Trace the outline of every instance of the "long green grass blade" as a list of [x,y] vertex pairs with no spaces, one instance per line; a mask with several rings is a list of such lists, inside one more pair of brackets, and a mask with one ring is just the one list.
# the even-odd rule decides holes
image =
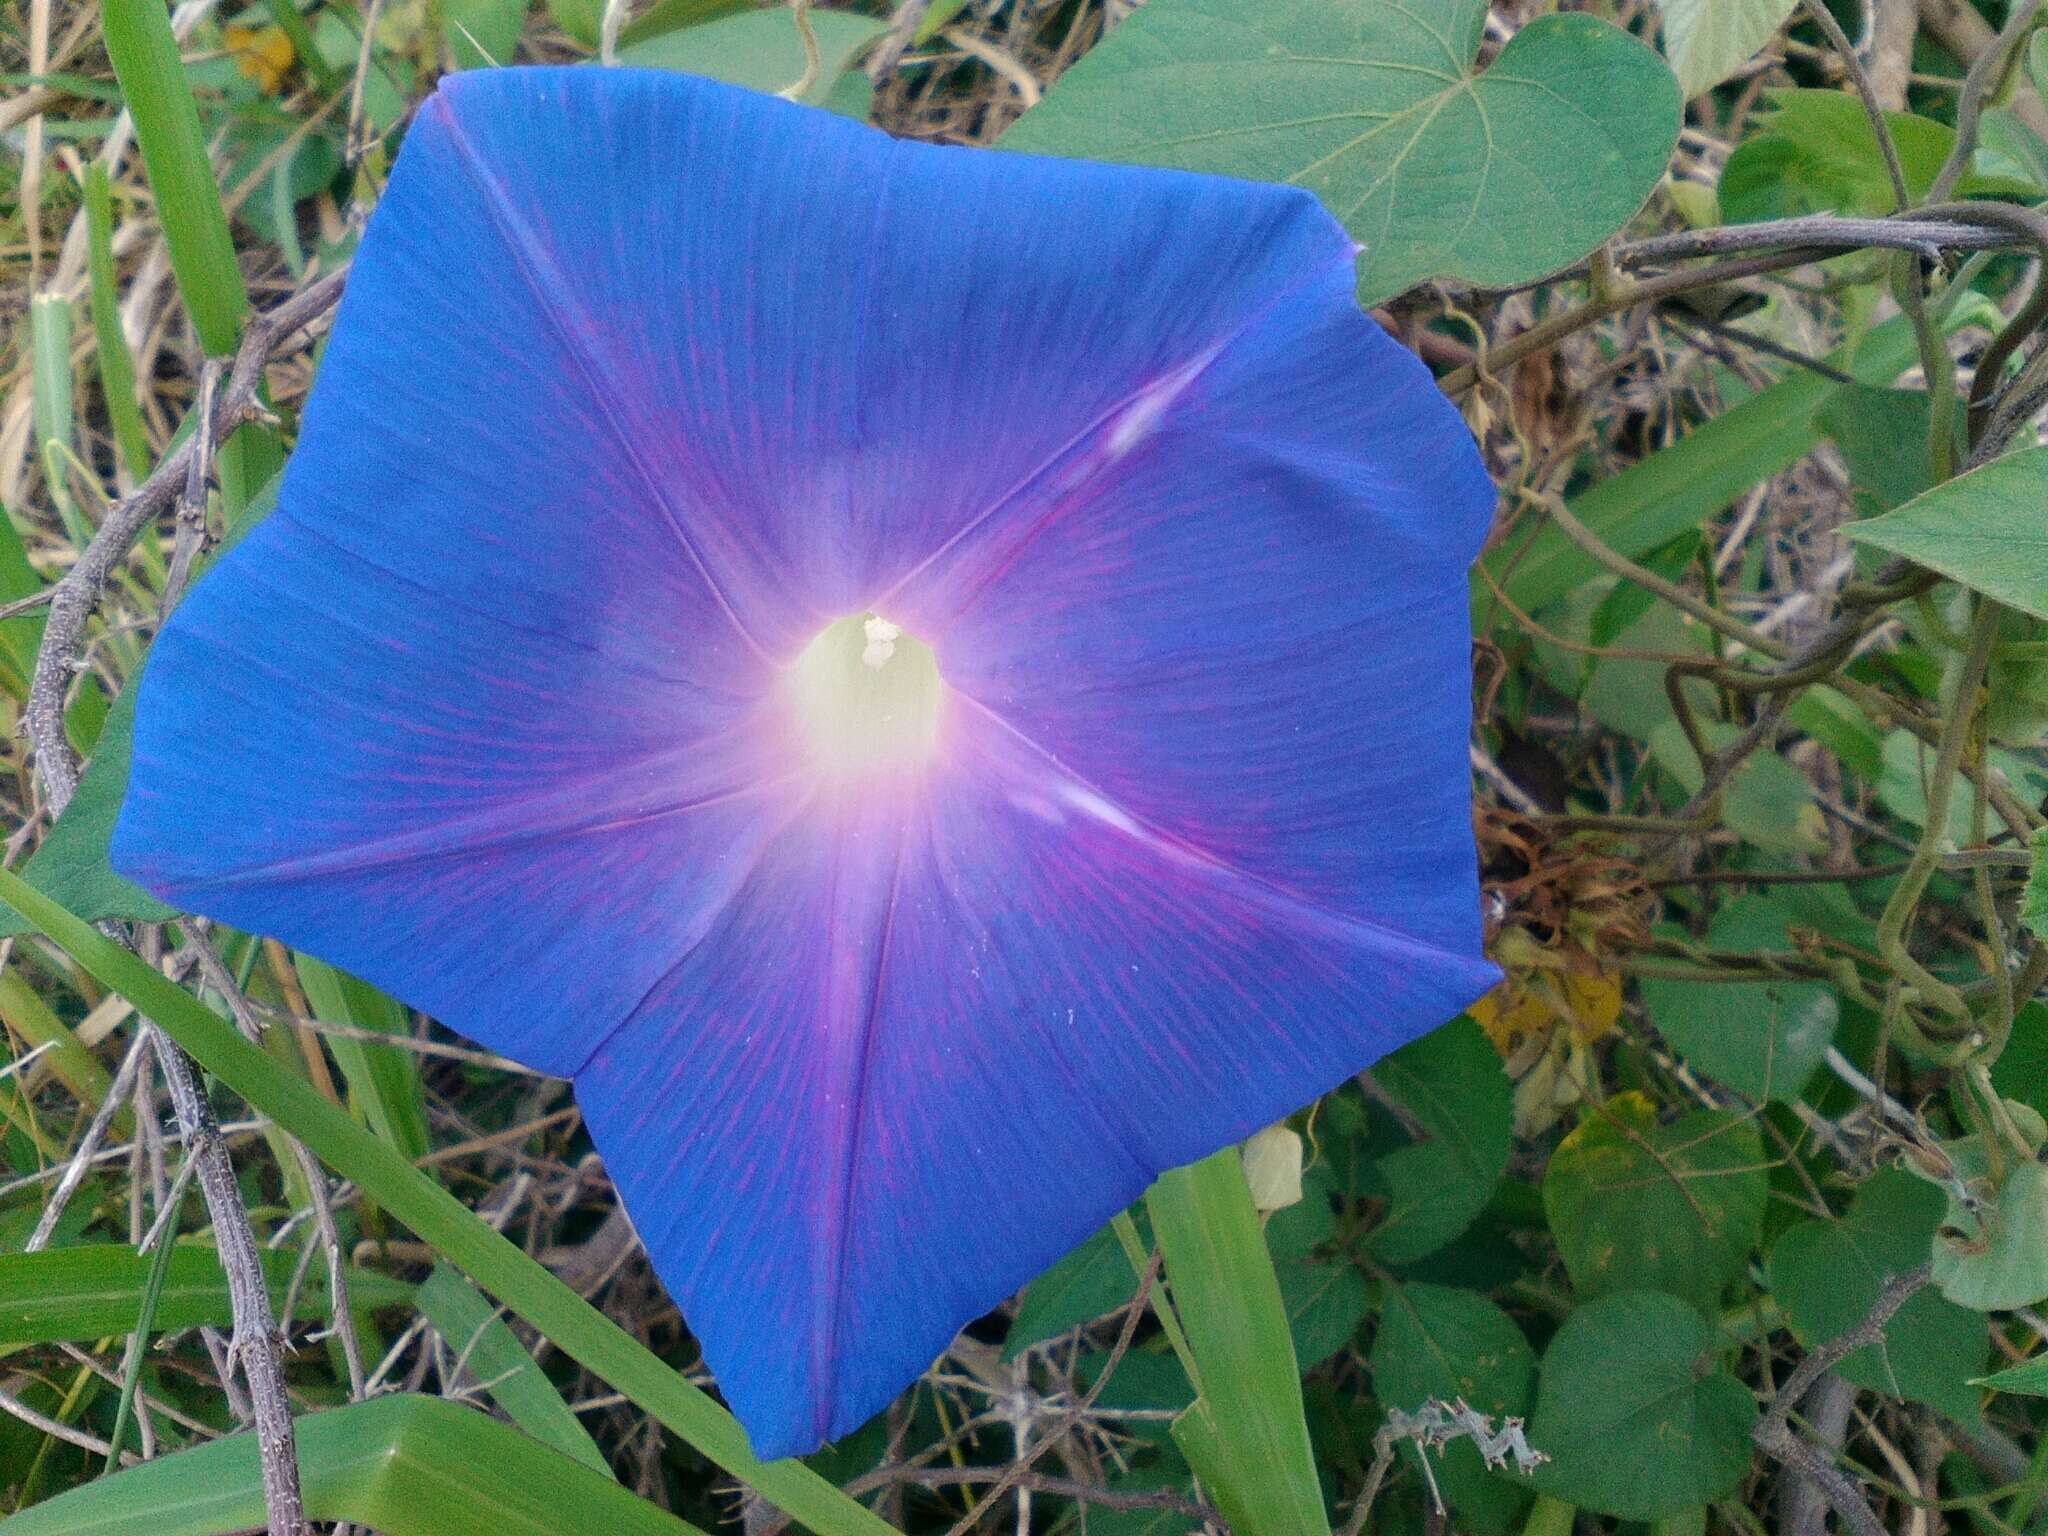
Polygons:
[[[1756,485],[1783,471],[1811,451],[1822,436],[1813,418],[1843,386],[1817,372],[1798,370],[1644,459],[1594,484],[1570,501],[1575,516],[1621,553],[1634,559],[1703,521]],[[1526,541],[1512,539],[1485,562],[1517,605],[1532,614],[1601,574],[1600,566],[1556,529],[1545,525]],[[1907,319],[1900,317],[1881,325],[1828,360],[1866,384],[1888,384],[1916,358],[1915,341]],[[1474,577],[1474,608],[1483,613],[1491,601],[1490,588]]]
[[[96,1243],[54,1248],[31,1253],[0,1254],[0,1346],[87,1341],[134,1332],[142,1316],[154,1259],[125,1244]],[[229,1298],[217,1255],[210,1248],[173,1244],[154,1306],[156,1327],[166,1331],[204,1325],[225,1325],[233,1320]],[[347,1272],[351,1304],[367,1309],[412,1301],[412,1285],[373,1270],[357,1269]],[[296,1306],[299,1317],[324,1317],[328,1310],[325,1269],[316,1265],[300,1286]],[[262,1263],[274,1300],[281,1304],[291,1286],[296,1259],[289,1253],[265,1253]]]
[[[385,1047],[341,1036],[331,1036],[326,1042],[341,1070],[354,1101],[375,1135],[413,1161],[428,1151],[428,1134],[423,1093],[416,1056],[400,1048]],[[316,1019],[401,1036],[405,1034],[405,1013],[402,1007],[376,989],[309,956],[294,955],[293,967]]]
[[133,362],[120,321],[112,249],[112,212],[110,182],[106,167],[97,160],[87,166],[82,184],[88,221],[90,294],[98,376],[118,450],[129,473],[139,479],[149,470],[149,450],[136,394]]
[[[0,687],[19,701],[25,699],[45,620],[39,611],[0,621]],[[17,528],[4,506],[0,506],[0,602],[11,602],[36,593],[45,583],[29,563]]]
[[522,1346],[488,1301],[453,1268],[441,1263],[420,1288],[419,1308],[440,1334],[452,1356],[462,1361],[465,1371],[522,1430],[564,1454],[610,1476],[612,1472],[600,1449],[536,1362]]
[[292,1077],[188,993],[8,871],[0,870],[0,902],[18,911],[101,983],[128,999],[223,1083],[282,1126],[475,1282],[708,1458],[821,1536],[884,1535],[892,1528],[797,1461],[762,1463],[752,1455],[740,1425],[698,1389],[587,1303],[581,1296],[305,1083]]
[[[483,1414],[440,1398],[395,1393],[294,1421],[304,1510],[312,1521],[356,1523],[391,1536],[702,1536],[696,1528],[625,1491],[615,1481]],[[266,1525],[255,1436],[241,1433],[142,1464],[31,1507],[7,1521],[8,1536],[216,1536]]]
[[[43,1049],[50,1070],[82,1104],[96,1110],[110,1087],[109,1074],[60,1019],[48,1008],[15,968],[0,972],[0,1020],[31,1049]],[[132,1118],[123,1112],[116,1124],[123,1136],[132,1133]]]
[[1282,1295],[1236,1148],[1231,1146],[1198,1163],[1168,1172],[1155,1184],[1145,1200],[1164,1259],[1173,1305],[1200,1371],[1203,1395],[1174,1423],[1173,1436],[1231,1527],[1245,1536],[1330,1536],[1306,1420],[1297,1362]]
[[103,40],[135,125],[137,140],[156,205],[174,277],[203,348],[214,355],[232,350],[250,306],[195,102],[186,81],[167,7],[159,0],[107,0],[102,9]]
[[73,448],[73,376],[70,357],[71,320],[68,302],[53,294],[40,294],[31,299],[29,309],[32,356],[32,422],[39,461],[45,476],[46,490],[73,544],[81,550],[90,539],[91,529],[79,511],[71,490],[70,465]]
[[[250,306],[195,102],[187,83],[167,7],[159,0],[106,0],[102,7],[102,34],[134,126],[177,286],[204,350],[219,356],[233,350]],[[223,499],[230,517],[281,467],[282,455],[273,433],[252,425],[238,430],[222,448],[219,460]]]
[[190,1184],[182,1182],[175,1185],[167,1208],[160,1214],[160,1238],[151,1254],[134,1330],[130,1333],[122,1362],[120,1391],[115,1422],[109,1437],[108,1471],[116,1470],[123,1448],[126,1428],[132,1416],[134,1400],[140,1384],[141,1368],[150,1338],[158,1326],[162,1293],[168,1279],[171,1261],[176,1249],[174,1238]]
[[[51,446],[70,449],[73,420],[72,379],[69,354],[70,323],[69,304],[57,294],[37,294],[30,302],[30,331],[32,347],[32,422],[39,452],[46,457]],[[52,487],[53,496],[60,488]]]

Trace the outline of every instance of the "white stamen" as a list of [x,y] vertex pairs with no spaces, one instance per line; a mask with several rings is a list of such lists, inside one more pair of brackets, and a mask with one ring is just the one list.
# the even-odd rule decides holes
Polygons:
[[902,633],[899,627],[881,617],[869,617],[864,621],[863,630],[866,643],[860,659],[867,668],[878,670],[886,665],[895,653],[895,643]]

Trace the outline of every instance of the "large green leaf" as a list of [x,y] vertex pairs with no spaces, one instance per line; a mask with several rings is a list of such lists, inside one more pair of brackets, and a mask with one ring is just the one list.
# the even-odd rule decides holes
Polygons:
[[2029,841],[2031,862],[2021,902],[2020,920],[2037,938],[2048,939],[2048,827],[2032,832]]
[[[2019,1102],[2048,1117],[2048,1002],[2035,1000],[2017,1009],[2010,1035],[1991,1069],[1992,1084],[2002,1096]],[[2041,868],[2041,855],[2036,851],[2036,869]]]
[[[1413,1413],[1431,1398],[1448,1403],[1461,1400],[1493,1418],[1526,1414],[1536,1379],[1535,1358],[1517,1324],[1486,1298],[1472,1291],[1430,1284],[1388,1286],[1371,1355],[1373,1393],[1383,1405]],[[1488,1473],[1471,1443],[1460,1440],[1433,1458],[1435,1475],[1464,1526],[1487,1536],[1507,1529],[1528,1499],[1526,1491]]]
[[[1828,89],[1780,89],[1767,93],[1771,111],[1759,119],[1759,128],[1730,155],[1719,185],[1721,213],[1728,222],[1737,223],[1829,212],[1873,216],[1893,211],[1896,199],[1889,172],[1862,104],[1851,92]],[[1923,198],[1955,145],[1954,130],[1945,124],[1908,112],[1889,112],[1885,119],[1910,196]],[[2039,195],[2027,179],[1974,174],[1963,177],[1960,193]]]
[[1675,143],[1681,103],[1677,84],[1659,58],[1629,35],[1586,14],[1544,15],[1524,26],[1483,73],[1473,63],[1488,9],[1485,0],[1263,0],[1152,0],[1077,64],[1004,138],[1006,148],[1147,163],[1304,186],[1318,194],[1362,244],[1362,297],[1372,302],[1440,274],[1496,286],[1528,281],[1569,264],[1627,222],[1658,183]]
[[1726,79],[1773,39],[1798,0],[1661,0],[1664,50],[1685,95],[1690,98]]
[[[1881,744],[1881,771],[1876,797],[1887,811],[1914,827],[1925,827],[1927,812],[1926,788],[1936,755],[1934,747],[1903,727],[1890,731]],[[2003,775],[2022,803],[2038,803],[2048,792],[2048,772],[2042,768],[2038,754],[2015,753],[1993,746],[1988,755],[1991,766]],[[1959,792],[1951,797],[1947,834],[1956,847],[1968,846],[1972,841],[1973,810],[1970,795]],[[1990,830],[1994,836],[2006,829],[2003,819],[1995,810],[1991,812]]]
[[1301,1199],[1265,1217],[1265,1236],[1281,1289],[1300,1369],[1306,1373],[1350,1343],[1372,1306],[1371,1290],[1357,1262],[1340,1248],[1334,1205],[1342,1198],[1332,1162],[1319,1158],[1300,1171]]
[[890,1527],[796,1461],[762,1463],[752,1455],[741,1427],[708,1396],[595,1309],[576,1292],[302,1080],[284,1070],[193,996],[8,871],[0,868],[0,902],[20,912],[98,981],[128,999],[225,1085],[275,1121],[453,1264],[557,1345],[715,1463],[823,1536],[888,1536]]
[[[0,1346],[97,1340],[133,1331],[139,1316],[153,1257],[125,1244],[86,1244],[0,1255]],[[226,1325],[233,1317],[218,1254],[209,1248],[179,1243],[170,1251],[153,1321],[155,1330],[167,1332],[202,1325]],[[410,1301],[414,1287],[376,1271],[350,1269],[346,1276],[351,1307],[366,1309]],[[295,1298],[299,1318],[324,1317],[329,1309],[326,1267],[316,1263],[309,1268]],[[265,1276],[276,1304],[283,1303],[298,1264],[295,1252],[264,1253]]]
[[[1860,1187],[1846,1214],[1838,1221],[1803,1221],[1787,1229],[1772,1246],[1767,1267],[1769,1286],[1799,1341],[1811,1348],[1848,1332],[1868,1314],[1887,1280],[1925,1264],[1943,1209],[1942,1195],[1934,1186],[1896,1169],[1879,1171]],[[1852,1383],[1890,1396],[1914,1399],[1957,1419],[1975,1418],[1978,1394],[1967,1384],[1983,1366],[1987,1345],[1984,1320],[1926,1288],[1909,1298],[1887,1326],[1883,1341],[1845,1358],[1835,1369]]]
[[[1860,101],[1846,92],[1824,89],[1779,89],[1766,94],[1771,109],[1728,159],[1719,186],[1721,212],[1731,224],[1823,212],[1876,215],[1892,211],[1894,196],[1887,169]],[[1953,142],[1953,132],[1944,125],[1912,113],[1887,113],[1892,140],[1898,151],[1909,192],[1921,196],[1937,174]]]
[[1750,1462],[1749,1433],[1757,1412],[1750,1390],[1717,1364],[1713,1329],[1693,1310],[1673,1297],[1641,1290],[1605,1298],[1573,1311],[1553,1338],[1542,1362],[1539,1397],[1527,1438],[1552,1461],[1536,1470],[1533,1481],[1547,1493],[1583,1508],[1631,1520],[1654,1520],[1709,1504],[1733,1491]]
[[[1791,762],[1774,753],[1757,752],[1743,760],[1720,788],[1720,822],[1752,845],[1769,852],[1792,854],[1820,852],[1826,844],[1826,824],[1814,803],[1813,785]],[[1648,743],[1658,764],[1667,769],[1688,796],[1697,794],[1704,785],[1704,767],[1679,721],[1671,716],[1660,664],[1643,668],[1656,673],[1660,720],[1649,730]],[[1741,737],[1742,731],[1731,722],[1701,721],[1701,733],[1710,749],[1723,749]],[[1697,636],[1699,627],[1688,623],[1683,626]]]
[[[394,1536],[701,1536],[697,1529],[627,1492],[612,1479],[473,1409],[439,1398],[395,1393],[295,1420],[302,1497],[310,1520],[354,1523]],[[6,1522],[11,1536],[215,1536],[266,1525],[256,1436],[240,1433],[93,1481],[19,1513]]]
[[[698,74],[766,92],[778,92],[801,81],[807,64],[801,36],[788,9],[780,8],[743,13],[647,37],[619,49],[619,63]],[[884,21],[854,14],[812,8],[807,14],[820,54],[820,69],[801,99],[813,105],[826,105],[836,83],[850,70],[857,55],[884,30]]]
[[1855,384],[1842,386],[1815,415],[1815,422],[1840,449],[1858,509],[1865,512],[1889,511],[1929,489],[1931,482],[1931,465],[1927,454],[1901,450],[1902,446],[1927,442],[1932,412],[1925,389],[1897,389]]
[[[1753,1100],[1775,1099],[1788,1102],[1799,1098],[1824,1060],[1835,1035],[1840,1005],[1832,989],[1823,984],[1775,977],[1753,982],[1698,981],[1662,975],[1641,981],[1642,998],[1652,1023],[1696,1070]],[[1788,912],[1767,897],[1746,894],[1717,912],[1708,935],[1709,946],[1723,950],[1788,949]]]
[[1329,1527],[1305,1419],[1297,1362],[1280,1290],[1236,1147],[1229,1147],[1196,1164],[1164,1174],[1145,1201],[1163,1254],[1172,1300],[1200,1378],[1198,1400],[1174,1423],[1174,1438],[1232,1528],[1249,1536],[1328,1536]]
[[2048,448],[2032,447],[1996,459],[1919,496],[1892,512],[1847,526],[1846,532],[1856,541],[1911,560],[2037,618],[2048,618],[2048,525],[2041,513],[2048,500]]
[[1054,1338],[1129,1301],[1136,1285],[1129,1263],[1112,1230],[1105,1226],[1028,1284],[1004,1342],[1004,1359],[1012,1359],[1032,1345]]
[[1758,1241],[1767,1194],[1766,1164],[1756,1124],[1722,1112],[1700,1111],[1659,1126],[1650,1100],[1634,1092],[1617,1095],[1564,1139],[1552,1156],[1542,1186],[1543,1203],[1559,1250],[1576,1289],[1590,1295],[1644,1288],[1686,1298],[1705,1314],[1716,1310],[1722,1291],[1742,1271]]
[[1401,1264],[1417,1261],[1459,1236],[1483,1210],[1508,1163],[1513,1117],[1512,1087],[1490,1042],[1475,1022],[1463,1015],[1382,1060],[1372,1071],[1374,1081],[1402,1104],[1427,1138],[1379,1158],[1371,1171],[1373,1192],[1385,1200],[1385,1208],[1368,1241],[1375,1256],[1383,1262]]
[[1933,1245],[1933,1278],[1943,1294],[1957,1304],[1978,1311],[2002,1311],[2031,1305],[2048,1298],[2048,1169],[2033,1159],[2009,1163],[2002,1183],[1991,1192],[1982,1141],[1949,1142],[1945,1148],[1963,1180],[1977,1191],[1979,1209],[1967,1209],[1951,1189],[1940,1232]]

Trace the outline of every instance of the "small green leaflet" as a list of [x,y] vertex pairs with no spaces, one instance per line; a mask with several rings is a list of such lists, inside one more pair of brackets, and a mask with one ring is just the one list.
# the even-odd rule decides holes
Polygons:
[[2031,866],[2022,897],[2020,920],[2037,938],[2048,940],[2048,827],[2033,831],[2029,840]]
[[1796,0],[1661,0],[1664,51],[1687,99],[1691,98],[1727,79],[1774,37],[1796,4]]
[[2008,454],[1928,491],[1894,511],[1847,527],[1847,533],[1857,542],[1904,557],[2036,618],[2048,618],[2048,530],[2040,511],[2048,501],[2048,448],[2035,447]]
[[1989,1376],[1973,1379],[1970,1385],[1990,1387],[2001,1392],[2033,1396],[2048,1396],[2048,1357],[2038,1357]]
[[[779,92],[805,79],[806,57],[801,35],[788,10],[779,8],[735,15],[632,42],[618,51],[620,64],[667,69],[702,75],[766,92]],[[865,116],[865,91],[856,92],[857,101],[842,99],[834,89],[851,69],[855,56],[885,29],[882,21],[841,12],[812,9],[808,20],[819,49],[820,67],[800,99],[807,104],[847,111],[848,115]]]

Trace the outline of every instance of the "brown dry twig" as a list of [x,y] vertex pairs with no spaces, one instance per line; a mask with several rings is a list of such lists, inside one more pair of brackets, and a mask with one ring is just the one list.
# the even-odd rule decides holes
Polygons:
[[63,713],[73,671],[73,660],[85,626],[114,569],[143,530],[179,502],[196,459],[211,457],[212,448],[240,427],[269,415],[260,398],[262,371],[273,352],[338,301],[346,275],[340,271],[315,282],[292,299],[252,321],[215,397],[211,416],[162,459],[133,494],[110,507],[97,532],[68,572],[44,591],[0,609],[0,620],[46,604],[50,611],[23,715],[52,817],[59,815],[77,787],[79,765],[64,732]]
[[1930,1281],[1932,1266],[1924,1265],[1888,1279],[1867,1315],[1851,1329],[1809,1352],[1783,1383],[1752,1430],[1752,1440],[1763,1452],[1815,1483],[1846,1526],[1858,1536],[1886,1536],[1884,1528],[1849,1478],[1792,1430],[1789,1417],[1817,1379],[1852,1353],[1881,1341],[1887,1324],[1904,1304]]
[[1386,1422],[1374,1437],[1374,1457],[1365,1486],[1339,1536],[1361,1536],[1400,1443],[1411,1442],[1416,1446],[1434,1509],[1441,1515],[1446,1509],[1428,1459],[1429,1450],[1439,1451],[1455,1440],[1470,1439],[1487,1467],[1503,1468],[1512,1460],[1517,1470],[1526,1476],[1551,1458],[1528,1443],[1521,1418],[1504,1417],[1497,1432],[1490,1417],[1475,1410],[1461,1399],[1450,1404],[1429,1398],[1413,1413],[1389,1407]]
[[[36,770],[51,818],[60,815],[78,786],[80,766],[65,733],[64,709],[84,629],[112,573],[138,536],[189,493],[193,474],[205,475],[214,446],[241,426],[268,417],[260,396],[264,365],[283,342],[337,303],[345,276],[339,272],[319,280],[284,304],[253,321],[201,420],[183,444],[166,454],[134,494],[110,507],[98,530],[70,570],[46,591],[49,615],[35,663],[24,721],[33,749]],[[161,1067],[180,1129],[186,1138],[209,1213],[230,1297],[233,1327],[225,1366],[238,1362],[247,1385],[258,1441],[268,1529],[272,1536],[300,1536],[307,1528],[298,1484],[293,1423],[282,1370],[283,1335],[276,1321],[254,1236],[227,1151],[189,1060],[152,1022],[141,1024]]]

